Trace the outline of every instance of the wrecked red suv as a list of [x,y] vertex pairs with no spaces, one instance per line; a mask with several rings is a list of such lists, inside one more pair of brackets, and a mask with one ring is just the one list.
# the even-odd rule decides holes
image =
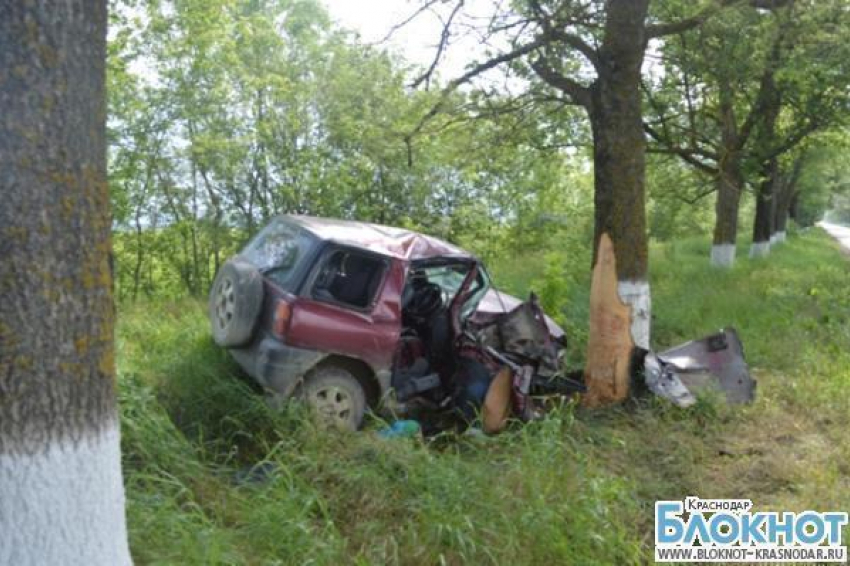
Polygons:
[[227,348],[245,371],[278,400],[295,396],[307,401],[323,418],[346,428],[358,429],[367,410],[380,406],[398,414],[410,414],[414,409],[455,410],[470,416],[479,408],[498,369],[512,367],[515,409],[528,413],[527,399],[535,385],[551,385],[559,370],[558,353],[565,345],[564,331],[543,314],[534,298],[525,303],[492,289],[487,271],[474,256],[444,241],[407,230],[357,222],[301,216],[279,216],[263,229],[242,251],[223,265],[212,284],[209,313],[215,343]]

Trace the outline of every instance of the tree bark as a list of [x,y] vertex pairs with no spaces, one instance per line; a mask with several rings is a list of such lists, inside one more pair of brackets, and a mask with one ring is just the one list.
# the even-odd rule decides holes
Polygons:
[[139,206],[135,213],[134,220],[136,239],[136,258],[133,273],[133,281],[132,298],[134,302],[137,298],[141,282],[141,270],[143,266],[144,254],[144,232],[141,220],[141,210]]
[[[781,107],[781,98],[774,76],[775,69],[772,64],[763,76],[760,91],[761,124],[756,152],[762,168],[762,181],[756,193],[756,211],[753,232],[753,239],[750,253],[750,257],[763,257],[770,253],[770,239],[772,234],[775,214],[775,189],[778,178],[778,160],[773,150],[776,136],[776,125]],[[779,60],[780,41],[778,36],[773,48],[772,57],[773,65]]]
[[736,255],[736,244],[738,224],[738,215],[743,179],[740,168],[740,163],[737,156],[731,155],[726,157],[721,163],[718,177],[716,181],[717,191],[717,199],[715,209],[715,222],[711,260],[711,265],[719,267],[731,267],[734,263]]
[[799,191],[795,189],[792,193],[790,198],[789,205],[788,217],[793,220],[797,225],[801,225],[800,213],[799,206]]
[[744,180],[741,168],[741,140],[738,134],[731,88],[728,82],[720,81],[720,97],[721,155],[718,163],[716,184],[717,194],[715,222],[711,260],[711,265],[719,267],[731,267],[735,262],[739,206]]
[[0,564],[129,564],[115,392],[109,196],[106,178],[105,101],[106,1],[32,1],[1,0],[0,5],[0,194],[3,200],[0,215],[0,385]]
[[770,239],[772,245],[778,243],[784,242],[786,238],[786,234],[788,211],[788,207],[790,203],[790,179],[785,179],[780,175],[776,185],[776,189],[773,224],[773,230]]
[[769,255],[776,207],[775,190],[778,178],[778,161],[774,158],[764,164],[762,172],[763,178],[756,193],[756,209],[753,233],[753,239],[750,257],[761,257]]
[[611,237],[617,259],[620,298],[632,306],[632,334],[635,344],[646,349],[649,345],[651,303],[648,276],[648,247],[645,210],[645,146],[640,87],[641,70],[646,42],[645,22],[649,0],[612,0],[608,5],[604,41],[598,52],[597,79],[591,87],[591,101],[588,109],[593,134],[595,187],[595,220],[594,265],[601,235],[606,232]]
[[787,236],[787,220],[788,220],[792,203],[796,196],[796,186],[802,169],[803,157],[799,156],[795,160],[791,170],[787,177],[780,176],[781,181],[778,188],[774,222],[774,233],[771,239],[776,242],[784,242]]

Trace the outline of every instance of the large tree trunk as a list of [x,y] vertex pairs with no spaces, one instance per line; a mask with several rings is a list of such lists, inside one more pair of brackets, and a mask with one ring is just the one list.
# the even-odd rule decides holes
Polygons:
[[727,82],[720,82],[720,107],[721,137],[723,152],[718,164],[718,176],[716,180],[717,195],[714,234],[711,255],[711,265],[721,267],[731,267],[735,262],[739,206],[743,183],[743,175],[741,169],[740,140],[738,135],[731,88]]
[[731,267],[734,263],[736,255],[736,243],[738,223],[738,215],[743,179],[738,160],[730,156],[722,162],[716,183],[717,191],[716,211],[713,244],[711,254],[711,265],[719,267]]
[[795,222],[798,226],[802,225],[800,215],[800,195],[799,191],[795,189],[792,193],[789,202],[788,217]]
[[786,231],[787,226],[788,210],[790,203],[791,192],[790,183],[790,179],[785,179],[780,176],[776,184],[776,188],[773,224],[773,229],[770,239],[771,245],[785,241],[787,236]]
[[642,123],[640,81],[645,43],[645,22],[649,0],[612,0],[608,7],[604,42],[599,52],[598,78],[591,88],[591,101],[589,112],[593,135],[595,186],[595,233],[594,250],[598,249],[601,233],[608,233],[614,245],[621,298],[632,307],[632,336],[636,345],[648,349],[650,336],[651,299],[648,278],[648,248],[645,212],[645,141]]
[[763,179],[756,193],[756,211],[753,232],[753,240],[750,255],[754,257],[763,257],[769,254],[775,214],[775,191],[778,175],[778,164],[775,157],[764,164],[762,173]]
[[[757,146],[761,156],[762,180],[756,192],[756,212],[753,231],[753,239],[750,253],[750,257],[762,257],[769,254],[775,214],[775,190],[778,177],[778,159],[772,151],[776,136],[776,124],[781,106],[781,98],[780,93],[776,86],[774,74],[771,69],[762,79],[762,96],[763,110],[761,131]],[[775,57],[778,58],[779,42],[774,48]]]
[[37,1],[1,0],[0,11],[0,231],[0,433],[0,564],[69,564],[118,565],[130,563],[125,525],[118,420],[115,398],[109,196],[106,182],[105,95],[106,1]]

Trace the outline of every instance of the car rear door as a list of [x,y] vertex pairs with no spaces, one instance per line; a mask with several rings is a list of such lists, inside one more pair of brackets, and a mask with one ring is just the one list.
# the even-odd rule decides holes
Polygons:
[[341,245],[329,244],[322,253],[302,292],[293,305],[287,339],[287,343],[293,346],[344,355],[365,361],[375,370],[389,369],[401,330],[401,315],[400,298],[404,280],[404,265],[400,260]]

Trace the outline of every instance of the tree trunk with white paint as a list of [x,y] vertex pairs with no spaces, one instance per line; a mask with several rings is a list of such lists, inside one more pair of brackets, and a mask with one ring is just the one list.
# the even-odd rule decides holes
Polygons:
[[129,565],[114,376],[112,280],[110,264],[110,231],[109,196],[106,182],[105,95],[106,2],[100,1],[0,0],[0,287],[0,448],[0,564],[29,565],[62,564]]
[[730,85],[725,80],[720,83],[720,112],[722,155],[718,161],[716,185],[717,197],[715,208],[715,222],[711,255],[711,265],[717,267],[731,268],[735,262],[739,207],[744,181],[741,166],[741,139],[739,135],[734,110],[733,95]]
[[771,237],[774,231],[773,226],[776,202],[775,193],[775,187],[777,179],[777,162],[775,158],[764,165],[763,172],[763,179],[756,193],[756,211],[753,232],[753,238],[750,256],[754,258],[769,256],[771,245]]
[[774,223],[774,233],[771,239],[773,243],[780,243],[785,241],[787,237],[787,222],[789,218],[791,208],[797,193],[797,185],[802,170],[804,155],[806,154],[801,154],[795,159],[790,172],[786,175],[780,175],[777,190],[776,205]]
[[623,300],[632,306],[632,334],[636,345],[649,349],[651,308],[650,291],[648,280],[648,248],[645,207],[645,141],[643,125],[641,88],[641,68],[648,39],[646,22],[650,0],[611,0],[605,3],[605,20],[601,43],[596,48],[586,45],[580,49],[589,57],[596,71],[596,79],[587,87],[555,71],[545,56],[531,65],[538,75],[587,111],[593,136],[595,228],[593,266],[597,260],[596,255],[601,235],[606,232],[612,240],[617,259],[620,294]]
[[714,234],[711,255],[711,265],[717,267],[732,267],[735,261],[739,206],[743,183],[740,166],[736,156],[728,156],[726,161],[722,162],[719,170],[719,174],[716,182],[717,194]]
[[[773,151],[776,135],[776,126],[781,107],[781,96],[776,84],[774,72],[767,72],[762,79],[762,112],[760,128],[756,146],[763,180],[756,191],[756,208],[750,257],[755,258],[769,256],[775,215],[776,200],[775,198],[778,175],[778,159]],[[778,62],[779,43],[774,46],[773,56]]]
[[651,299],[648,278],[648,247],[645,208],[645,140],[642,119],[640,76],[646,38],[645,22],[648,6],[648,0],[618,0],[608,4],[604,44],[599,53],[598,79],[591,88],[591,103],[588,109],[592,128],[594,152],[595,218],[594,263],[602,233],[607,233],[612,240],[617,260],[620,298],[632,307],[632,335],[635,345],[648,349],[650,338]]
[[788,180],[780,177],[776,187],[775,203],[773,225],[773,232],[770,239],[771,245],[781,243],[785,241],[787,237],[787,227],[788,209],[790,202],[790,189]]

